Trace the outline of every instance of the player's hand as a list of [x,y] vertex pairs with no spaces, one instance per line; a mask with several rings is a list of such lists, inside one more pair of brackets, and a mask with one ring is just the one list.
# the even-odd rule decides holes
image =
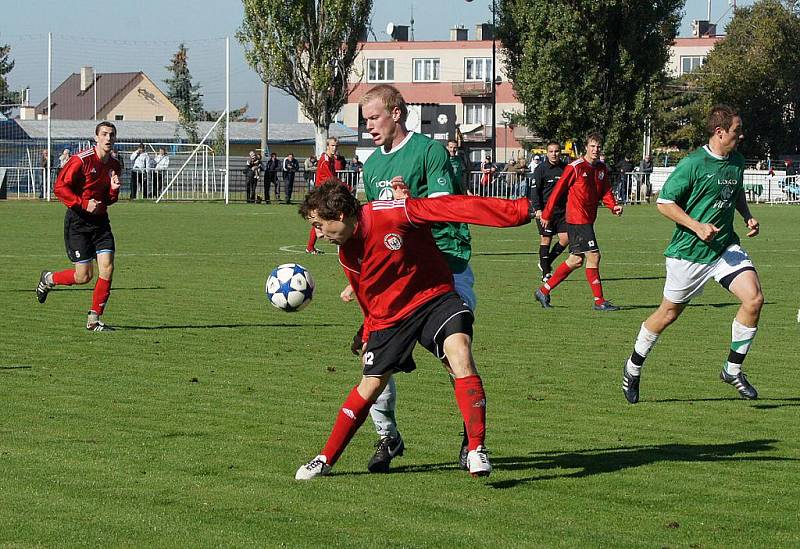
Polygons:
[[340,298],[345,302],[352,302],[354,299],[354,292],[352,286],[348,284],[342,291],[340,294]]
[[101,201],[98,201],[93,198],[89,200],[87,204],[86,211],[90,213],[95,213],[98,209],[102,203]]
[[118,174],[117,175],[113,169],[110,173],[110,177],[111,187],[112,190],[117,190],[119,189],[121,185],[120,180]]
[[757,220],[752,217],[745,222],[749,230],[746,237],[753,237],[758,235],[760,231],[760,226]]
[[621,216],[623,212],[623,206],[618,204],[614,206],[612,210],[613,214],[617,216]]
[[410,197],[410,192],[408,187],[404,181],[403,176],[394,176],[390,182],[392,186],[393,193],[396,200],[405,199]]
[[700,239],[705,242],[710,242],[716,235],[721,230],[714,225],[710,223],[706,223],[704,224],[700,224],[698,228],[695,232]]
[[364,327],[363,323],[358,329],[356,333],[353,338],[351,345],[351,351],[354,355],[358,356],[363,350],[364,344],[362,340]]
[[545,219],[541,217],[541,213],[539,217],[542,228],[545,229],[549,227],[550,223],[548,219]]
[[535,218],[541,221],[542,210],[535,210]]

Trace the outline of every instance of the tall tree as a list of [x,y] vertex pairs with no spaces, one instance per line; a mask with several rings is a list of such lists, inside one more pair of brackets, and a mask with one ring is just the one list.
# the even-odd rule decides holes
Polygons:
[[179,110],[179,124],[185,131],[191,142],[197,142],[199,138],[197,122],[203,119],[204,111],[200,85],[192,82],[192,78],[188,66],[188,51],[182,42],[178,50],[173,56],[170,63],[166,68],[172,76],[164,80],[168,87],[166,94]]
[[297,99],[303,112],[316,126],[316,153],[321,155],[328,135],[328,129],[336,114],[346,102],[349,92],[348,79],[354,60],[360,49],[359,41],[365,36],[373,4],[372,0],[242,0],[244,8],[244,20],[236,36],[244,47],[247,61],[264,82],[276,87]]
[[[8,44],[0,46],[0,105],[14,104],[19,102],[19,94],[9,90],[6,75],[14,68],[15,62],[9,59],[11,48]],[[5,115],[9,113],[12,107],[0,107],[0,111]]]
[[703,97],[706,93],[700,82],[698,73],[692,72],[673,78],[668,78],[655,89],[655,107],[653,115],[653,147],[674,148],[685,150],[692,149],[703,144],[707,139],[703,126],[703,109],[704,101]]
[[668,58],[670,45],[677,33],[684,0],[603,0],[551,0],[544,2],[525,0],[498,0],[498,35],[504,46],[506,71],[513,81],[515,93],[525,108],[525,121],[530,128],[540,135],[561,140],[580,138],[591,129],[598,129],[605,134],[605,148],[611,156],[634,152],[642,132],[643,121],[652,109],[651,90],[661,74]]
[[726,37],[709,54],[701,73],[701,82],[708,93],[704,98],[705,107],[718,101],[728,103],[739,109],[744,119],[746,137],[740,148],[746,156],[760,157],[769,152],[775,154],[798,152],[800,145],[800,76],[800,18],[792,13],[791,6],[778,0],[760,0],[751,6],[737,9],[726,29]]

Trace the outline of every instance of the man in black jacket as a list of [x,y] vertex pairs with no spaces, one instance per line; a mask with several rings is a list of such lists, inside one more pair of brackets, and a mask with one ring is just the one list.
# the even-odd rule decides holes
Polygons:
[[[557,206],[547,228],[543,227],[540,221],[542,212],[566,165],[561,159],[561,144],[556,141],[550,141],[547,145],[546,160],[538,165],[533,172],[529,198],[535,211],[535,218],[540,236],[539,259],[538,266],[542,273],[542,281],[546,282],[550,277],[552,263],[568,245],[567,227],[565,218],[566,208],[566,199],[562,200],[563,204]],[[550,249],[552,237],[558,233],[558,242]]]

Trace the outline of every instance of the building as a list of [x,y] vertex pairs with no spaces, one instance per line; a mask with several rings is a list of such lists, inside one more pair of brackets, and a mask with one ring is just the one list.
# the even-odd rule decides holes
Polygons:
[[73,73],[52,92],[52,103],[48,108],[48,98],[43,99],[35,108],[21,107],[20,118],[25,119],[82,120],[143,121],[156,121],[173,122],[178,120],[178,109],[149,77],[142,72],[110,73],[94,73],[93,67],[82,67],[79,73]]
[[670,53],[667,69],[668,74],[675,77],[691,72],[702,66],[705,62],[707,55],[724,36],[716,34],[716,25],[703,20],[695,20],[692,24],[693,32],[691,37],[677,37],[673,43]]

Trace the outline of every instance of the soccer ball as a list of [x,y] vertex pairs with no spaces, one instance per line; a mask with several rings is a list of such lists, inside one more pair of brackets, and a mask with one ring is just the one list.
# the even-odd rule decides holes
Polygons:
[[287,312],[293,312],[301,310],[310,303],[315,286],[314,281],[309,271],[299,264],[289,263],[277,266],[269,275],[266,282],[266,294],[271,304],[275,307]]

